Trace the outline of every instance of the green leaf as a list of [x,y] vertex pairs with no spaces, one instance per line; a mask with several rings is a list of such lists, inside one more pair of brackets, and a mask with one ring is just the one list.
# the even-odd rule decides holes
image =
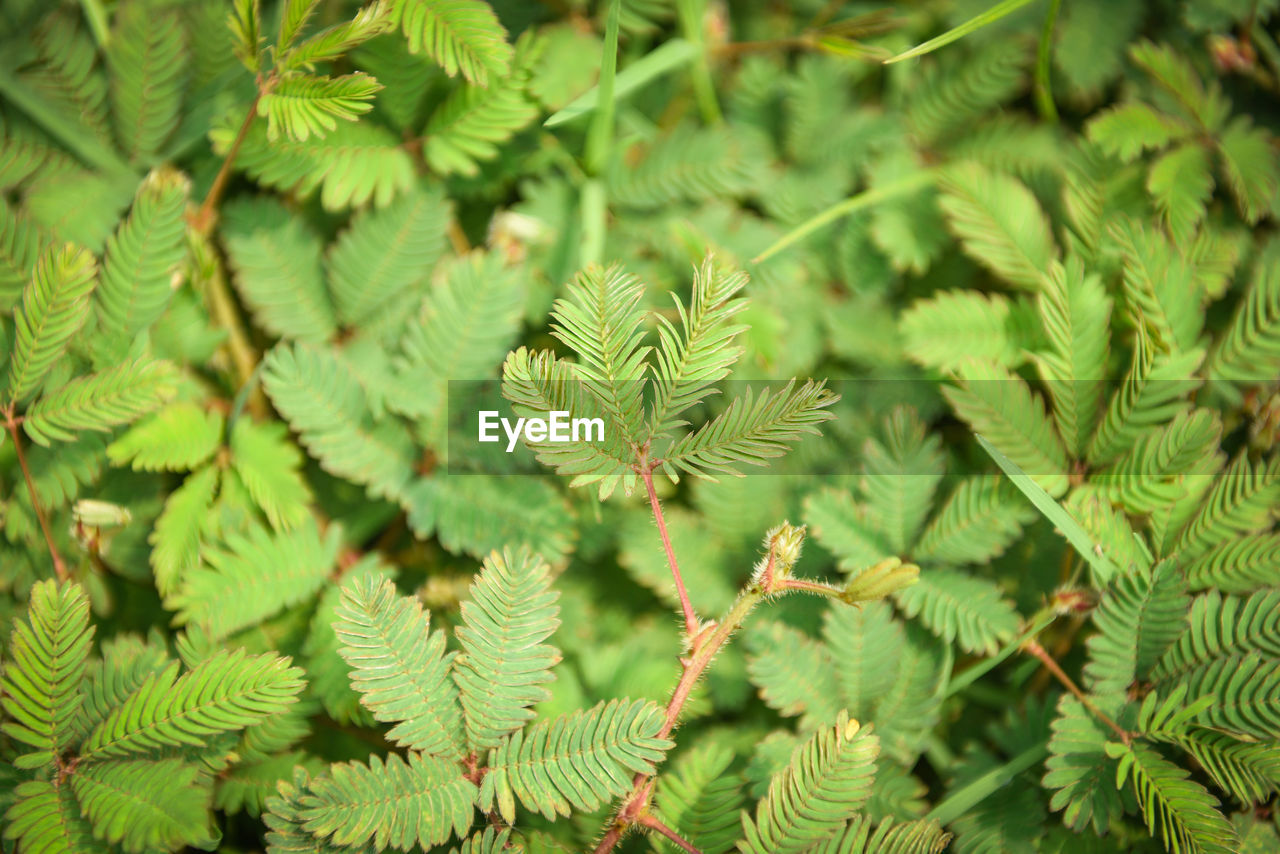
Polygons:
[[672,743],[662,735],[664,716],[660,706],[644,701],[615,700],[518,730],[489,752],[488,771],[482,780],[477,802],[482,810],[496,809],[509,823],[515,820],[515,799],[528,809],[542,814],[549,820],[574,810],[590,812],[629,789],[633,773],[650,774]]
[[333,337],[337,326],[332,305],[322,276],[320,239],[301,218],[294,215],[277,201],[264,197],[230,204],[223,212],[223,232],[229,262],[237,289],[260,325],[274,335],[315,343],[323,342]]
[[1120,573],[1119,569],[1078,522],[1033,479],[1027,475],[1013,462],[982,436],[978,434],[977,441],[1011,480],[1049,521],[1053,523],[1081,557],[1089,563],[1099,581],[1105,584]]
[[[325,210],[334,211],[371,204],[384,208],[397,194],[410,188],[416,180],[412,159],[397,136],[388,129],[370,122],[343,122],[323,137],[312,136],[305,140],[281,139],[269,142],[261,122],[252,125],[235,162],[263,186],[293,192],[305,198],[320,188],[320,201]],[[215,151],[225,156],[234,142],[234,128],[219,127],[209,132]]]
[[456,653],[446,653],[444,632],[429,630],[429,617],[416,599],[399,595],[392,581],[374,576],[358,578],[344,589],[333,626],[341,645],[340,653],[352,668],[352,685],[362,696],[362,702],[378,720],[396,723],[387,736],[400,745],[448,759],[456,758],[462,751],[462,717],[458,702],[458,689],[448,675]]
[[892,594],[896,602],[908,617],[917,618],[937,636],[948,642],[956,641],[964,651],[985,655],[994,655],[1004,642],[1012,639],[1019,629],[1019,615],[996,584],[954,569],[934,569],[920,574],[917,582]]
[[1116,783],[1119,789],[1132,776],[1134,790],[1150,831],[1154,835],[1158,828],[1165,847],[1174,852],[1204,852],[1208,854],[1228,854],[1236,849],[1237,838],[1233,828],[1217,809],[1218,801],[1190,777],[1189,772],[1162,757],[1154,748],[1140,741],[1127,745],[1107,743],[1108,755],[1120,760]]
[[967,254],[1012,286],[1033,290],[1041,288],[1044,273],[1057,253],[1048,221],[1037,200],[1023,184],[1013,177],[992,172],[974,163],[964,163],[944,171],[939,181],[941,192],[939,202],[951,229],[957,236]]
[[90,295],[97,283],[95,260],[89,253],[70,244],[51,246],[42,252],[30,280],[24,289],[22,307],[14,313],[15,331],[13,349],[9,364],[9,399],[21,403],[33,396],[86,320],[90,306]]
[[206,549],[202,553],[203,564],[184,573],[180,591],[165,603],[177,612],[175,623],[197,626],[215,640],[260,622],[287,607],[308,599],[322,586],[335,563],[340,542],[340,528],[334,527],[322,538],[313,520],[288,532],[274,533],[264,526],[254,526],[246,535],[230,534],[223,547]]
[[715,474],[742,475],[738,468],[743,465],[765,466],[768,460],[781,456],[805,435],[820,435],[818,425],[835,417],[828,409],[840,398],[828,390],[823,382],[808,380],[798,388],[792,379],[772,393],[766,389],[754,394],[750,388],[732,401],[722,413],[696,430],[672,442],[656,456],[663,471],[674,480],[679,470],[695,476],[714,478]]
[[767,793],[757,806],[754,817],[743,816],[744,839],[739,844],[739,851],[763,854],[781,854],[807,851],[839,832],[845,822],[869,797],[880,742],[868,726],[861,726],[842,711],[832,726],[821,729],[795,753],[787,767],[771,781]]
[[32,587],[26,620],[15,621],[7,644],[0,698],[7,720],[0,727],[8,737],[25,746],[25,752],[13,760],[19,768],[29,769],[52,765],[54,759],[70,748],[76,732],[76,717],[82,701],[81,684],[91,646],[93,631],[89,624],[89,601],[80,585],[42,581]]
[[1251,224],[1259,221],[1271,206],[1280,181],[1280,171],[1277,167],[1274,149],[1266,133],[1260,129],[1253,128],[1247,116],[1241,116],[1234,119],[1218,139],[1219,151],[1228,185],[1243,216]]
[[1239,303],[1230,325],[1219,337],[1209,361],[1209,371],[1212,376],[1243,384],[1256,383],[1280,370],[1280,347],[1275,343],[1280,336],[1280,241],[1271,240],[1265,247],[1246,293]]
[[[698,55],[698,49],[694,44],[678,37],[668,39],[617,73],[612,93],[615,103],[653,81],[693,61]],[[598,86],[594,86],[545,120],[542,126],[553,128],[595,111],[598,106],[600,91]]]
[[81,377],[43,396],[28,410],[23,426],[28,436],[37,444],[48,445],[53,441],[67,442],[75,439],[75,431],[88,430],[106,432],[115,426],[128,423],[160,406],[175,393],[175,370],[168,362],[139,360],[125,363],[92,375]]
[[[726,852],[732,848],[739,831],[738,813],[744,802],[738,775],[729,771],[735,756],[732,751],[720,745],[707,744],[682,754],[658,779],[655,794],[656,808],[666,824],[701,851],[711,854]],[[672,854],[678,850],[673,843],[662,842],[660,851]]]
[[780,622],[772,622],[765,628],[753,629],[745,638],[749,655],[747,669],[752,682],[758,688],[762,701],[785,717],[801,716],[800,729],[810,730],[835,720],[840,708],[840,698],[826,689],[836,678],[835,664],[826,648],[797,629]]
[[334,764],[330,769],[330,777],[317,778],[299,804],[304,830],[344,847],[365,846],[371,839],[377,851],[392,848],[408,852],[416,843],[426,849],[447,840],[453,832],[462,837],[473,821],[475,786],[463,777],[452,761],[410,752],[407,763],[394,753],[384,760],[372,755],[367,766],[356,762]]
[[217,467],[209,466],[198,470],[170,494],[148,540],[152,546],[151,559],[157,591],[166,598],[177,592],[187,576],[200,564],[202,539],[218,486],[219,474]]
[[1078,833],[1091,826],[1095,833],[1101,834],[1109,831],[1113,821],[1123,813],[1123,804],[1114,784],[1115,762],[1106,754],[1106,742],[1113,733],[1075,698],[1064,694],[1058,702],[1058,714],[1052,724],[1052,734],[1048,742],[1049,756],[1045,764],[1046,772],[1042,782],[1046,789],[1052,790],[1050,809],[1063,812],[1063,822]]
[[302,74],[287,76],[259,100],[258,111],[268,119],[267,140],[274,141],[283,135],[292,140],[304,141],[313,135],[321,138],[337,127],[337,120],[354,121],[361,115],[372,109],[372,98],[382,87],[375,79],[363,72],[334,77],[318,77]]
[[120,466],[128,465],[136,471],[187,471],[195,469],[212,456],[221,444],[224,422],[223,415],[215,410],[205,410],[192,401],[177,401],[167,406],[130,428],[107,447],[107,455],[113,465]]
[[1185,581],[1175,566],[1166,561],[1156,565],[1148,575],[1141,572],[1120,576],[1105,591],[1092,617],[1098,633],[1088,639],[1089,660],[1085,667],[1086,681],[1093,692],[1102,695],[1123,695],[1134,681],[1147,678],[1157,663],[1186,628],[1190,601],[1185,591]]
[[491,7],[479,0],[395,0],[392,6],[392,19],[402,27],[412,52],[429,54],[451,77],[460,74],[474,85],[485,86],[509,72],[515,52],[506,39],[506,32]]
[[353,217],[349,225],[330,246],[325,255],[324,265],[338,318],[347,326],[363,329],[401,313],[403,300],[427,277],[442,254],[452,206],[448,199],[438,190],[419,184],[402,193],[387,207],[362,210]]
[[924,55],[953,42],[1005,16],[1027,4],[1031,0],[1002,0],[974,17],[938,36],[885,60],[885,64],[890,64]]
[[478,175],[480,163],[498,157],[499,145],[533,122],[540,110],[526,91],[527,72],[522,72],[490,82],[488,86],[465,85],[455,90],[432,114],[427,124],[423,155],[431,170],[440,175],[459,174],[469,176]]
[[257,423],[243,416],[237,420],[230,436],[231,463],[255,502],[265,513],[272,527],[278,530],[287,530],[302,523],[307,517],[311,493],[300,472],[303,456],[289,439],[286,427],[278,422]]
[[104,854],[112,849],[94,839],[92,827],[82,814],[69,786],[55,786],[52,782],[41,780],[26,780],[16,785],[13,790],[14,799],[6,813],[5,839],[17,839],[24,850],[43,851],[64,851],[70,854]]
[[1012,368],[1023,360],[1023,345],[1017,327],[1016,307],[1004,295],[966,291],[941,291],[929,299],[916,300],[901,317],[898,328],[904,340],[903,347],[909,357],[923,366],[945,371],[953,370],[970,358],[978,358]]
[[209,842],[208,811],[211,794],[197,767],[175,759],[155,760],[117,760],[91,764],[71,776],[71,787],[97,836],[136,854],[160,848],[172,848]]
[[826,488],[807,497],[804,506],[804,517],[807,524],[812,527],[814,538],[838,557],[838,566],[844,572],[854,574],[892,555],[892,551],[886,536],[871,523],[866,507],[858,502],[847,492]]
[[[393,28],[394,24],[391,18],[392,4],[382,0],[361,7],[352,19],[329,27],[316,33],[297,45],[284,51],[280,59],[280,66],[287,70],[302,68],[313,69],[317,63],[336,60],[370,39]],[[285,44],[282,38],[278,49],[283,49]]]
[[216,652],[179,678],[177,663],[150,677],[88,735],[80,752],[82,760],[97,760],[136,754],[151,754],[170,747],[204,747],[209,736],[238,730],[288,709],[305,685],[300,670],[288,666],[288,659],[267,655],[250,656],[241,650]]
[[128,352],[138,334],[149,328],[163,313],[174,291],[174,278],[187,254],[184,214],[190,190],[189,179],[175,171],[163,167],[149,174],[139,187],[129,216],[107,242],[100,283],[95,295],[99,322],[98,333],[107,337],[105,342],[94,342],[103,361],[120,359]]
[[496,747],[503,736],[518,729],[534,717],[533,706],[550,698],[552,693],[542,685],[555,679],[550,669],[562,659],[557,648],[542,643],[558,626],[557,594],[551,590],[547,563],[527,551],[494,553],[486,558],[481,572],[471,587],[469,599],[461,605],[462,623],[455,632],[462,651],[452,669],[464,714],[468,744],[473,751]]
[[913,407],[899,406],[889,413],[877,427],[874,434],[862,446],[863,472],[859,482],[868,522],[886,539],[892,556],[906,554],[932,508],[934,493],[944,471],[945,464],[939,438],[929,434]]
[[1140,102],[1128,102],[1099,112],[1086,123],[1087,138],[1102,150],[1126,163],[1134,161],[1146,150],[1161,150],[1171,142],[1189,134],[1189,129],[1176,120]]
[[314,349],[303,345],[290,346],[282,344],[270,351],[263,360],[263,386],[275,406],[298,434],[302,443],[329,473],[366,485],[373,496],[399,497],[408,483],[412,467],[412,450],[408,436],[387,422],[374,425],[364,391],[350,368],[329,350]]
[[111,110],[116,136],[123,153],[131,162],[152,163],[178,125],[188,80],[189,51],[185,32],[176,10],[155,8],[143,3],[124,3],[114,17],[114,27],[107,48],[107,67],[109,71]]
[[922,533],[912,552],[913,557],[922,562],[933,560],[954,564],[985,564],[1002,554],[1035,516],[1005,478],[978,474],[960,482]]
[[1040,400],[1021,377],[999,366],[970,360],[958,372],[959,386],[943,386],[943,393],[957,414],[978,434],[985,437],[1044,490],[1056,497],[1065,493],[1068,486],[1068,464],[1066,450]]
[[1063,437],[1070,457],[1079,458],[1083,453],[1098,419],[1108,362],[1111,303],[1098,275],[1087,275],[1082,260],[1070,255],[1065,266],[1055,261],[1050,268],[1037,303],[1049,348],[1036,356],[1039,372],[1049,391],[1059,435]]
[[1214,183],[1208,158],[1203,148],[1193,143],[1187,143],[1173,149],[1156,160],[1151,169],[1147,185],[1175,242],[1181,246],[1192,239],[1199,224],[1206,214],[1207,204],[1212,194]]

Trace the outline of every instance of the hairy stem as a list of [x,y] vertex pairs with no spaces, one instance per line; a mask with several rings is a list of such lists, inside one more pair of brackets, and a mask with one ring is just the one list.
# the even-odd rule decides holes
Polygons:
[[648,495],[652,512],[656,522],[683,611],[686,635],[692,639],[697,630],[698,621],[681,575],[665,521],[664,515],[654,487],[652,467],[644,464],[640,470]]
[[[664,725],[657,735],[664,739],[674,730],[682,710],[698,680],[719,651],[758,603],[767,596],[785,591],[784,579],[778,578],[771,570],[776,564],[776,555],[771,548],[766,569],[761,576],[762,581],[752,581],[739,595],[729,610],[705,639],[691,637],[692,648],[688,657],[682,660],[683,670],[666,708]],[[630,824],[643,824],[644,808],[652,791],[653,776],[639,773],[634,776],[632,790],[625,798],[615,820],[594,850],[594,854],[607,854],[612,851]]]
[[1127,745],[1132,742],[1132,735],[1121,727],[1111,718],[1100,710],[1064,671],[1052,656],[1035,640],[1030,640],[1022,647],[1025,651],[1039,660],[1067,690],[1071,692],[1090,712],[1107,726]]
[[54,541],[48,519],[42,505],[29,468],[18,425],[19,421],[14,418],[12,408],[5,411],[6,425],[15,447],[15,451],[38,522],[46,542],[57,578],[61,581],[66,581],[69,577],[68,571]]
[[205,198],[191,221],[192,225],[199,234],[207,235],[213,224],[214,215],[229,180],[237,156],[257,115],[258,104],[266,90],[260,85],[234,140]]
[[676,832],[650,813],[645,813],[637,823],[664,836],[689,854],[701,854],[700,850],[683,838]]

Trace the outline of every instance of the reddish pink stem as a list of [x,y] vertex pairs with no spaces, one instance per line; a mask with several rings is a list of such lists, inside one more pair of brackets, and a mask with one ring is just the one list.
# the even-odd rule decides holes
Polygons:
[[691,640],[698,629],[698,622],[682,578],[666,524],[663,512],[654,487],[652,469],[644,465],[640,470],[648,495],[653,515],[657,524],[669,566],[681,604],[685,621],[686,633]]

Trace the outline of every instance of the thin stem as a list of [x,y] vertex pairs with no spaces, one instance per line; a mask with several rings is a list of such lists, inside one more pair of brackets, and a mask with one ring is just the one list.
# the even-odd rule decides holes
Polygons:
[[1037,61],[1034,84],[1035,100],[1042,118],[1050,122],[1058,122],[1058,116],[1050,85],[1052,36],[1060,6],[1060,0],[1051,0],[1039,39]]
[[51,556],[55,573],[59,581],[65,581],[70,577],[67,568],[55,544],[47,517],[41,503],[26,457],[18,425],[11,408],[5,412],[6,424],[15,447],[15,451],[37,519]]
[[82,10],[88,22],[91,31],[99,48],[106,48],[110,37],[110,33],[105,10],[100,0],[81,0]]
[[1020,774],[1041,762],[1049,754],[1046,744],[1038,744],[1029,748],[1002,765],[978,777],[939,803],[925,818],[937,821],[942,827],[951,823],[991,795],[1011,782]]
[[257,115],[258,104],[265,91],[264,87],[260,86],[254,98],[227,154],[206,196],[192,220],[192,224],[198,233],[206,235],[213,224],[215,210],[226,188],[237,156]]
[[716,95],[708,60],[701,18],[705,8],[703,0],[679,0],[678,11],[680,26],[683,36],[698,48],[698,54],[691,70],[691,75],[695,97],[704,122],[708,124],[720,124],[723,118]]
[[1029,626],[1023,633],[1007,644],[995,654],[967,668],[949,682],[945,696],[950,697],[965,689],[1005,660],[1016,651],[1032,640],[1042,631],[1057,619],[1057,614],[1051,609],[1046,609],[1031,619]]
[[1080,703],[1119,736],[1122,742],[1127,745],[1131,743],[1132,737],[1130,733],[1122,728],[1112,719],[1100,710],[1063,670],[1053,657],[1035,640],[1030,640],[1022,648],[1042,663],[1066,689],[1072,693]]
[[663,512],[654,487],[652,467],[644,465],[640,472],[648,494],[652,512],[656,522],[683,611],[686,635],[692,640],[698,626],[698,621],[682,578],[666,524]]
[[615,86],[620,20],[621,0],[612,0],[606,21],[606,29],[600,77],[598,87],[597,109],[588,132],[584,160],[586,171],[593,176],[599,175],[607,162],[612,142],[615,110]]
[[228,284],[225,269],[214,247],[206,234],[198,233],[192,238],[199,251],[197,258],[211,313],[218,326],[228,331],[227,347],[235,368],[241,390],[249,388],[247,401],[250,411],[261,418],[268,411],[260,388],[255,382],[258,360],[256,351],[249,338],[248,332],[242,320]]
[[664,836],[689,854],[701,854],[700,850],[680,836],[676,832],[650,813],[646,813],[637,821],[640,825],[650,829]]

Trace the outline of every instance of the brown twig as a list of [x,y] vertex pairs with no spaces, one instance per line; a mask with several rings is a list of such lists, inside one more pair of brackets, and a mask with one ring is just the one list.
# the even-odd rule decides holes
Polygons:
[[1127,745],[1132,742],[1132,734],[1122,728],[1111,718],[1100,710],[1064,671],[1057,662],[1035,639],[1026,642],[1023,646],[1023,650],[1041,661],[1045,668],[1095,716],[1117,734],[1123,743]]
[[654,487],[652,465],[640,465],[640,473],[645,485],[652,511],[660,534],[667,559],[681,604],[684,618],[686,635],[691,641],[698,629],[698,621],[681,575],[665,521],[664,515]]
[[259,87],[233,142],[209,190],[195,215],[191,218],[191,224],[199,234],[207,235],[213,224],[214,214],[227,185],[237,156],[257,115],[258,104],[268,89],[260,82]]
[[11,405],[4,410],[5,421],[15,447],[15,451],[37,519],[52,559],[54,571],[59,581],[66,581],[69,577],[68,571],[54,541],[48,520],[43,508],[28,464],[19,429],[20,419],[15,418]]

